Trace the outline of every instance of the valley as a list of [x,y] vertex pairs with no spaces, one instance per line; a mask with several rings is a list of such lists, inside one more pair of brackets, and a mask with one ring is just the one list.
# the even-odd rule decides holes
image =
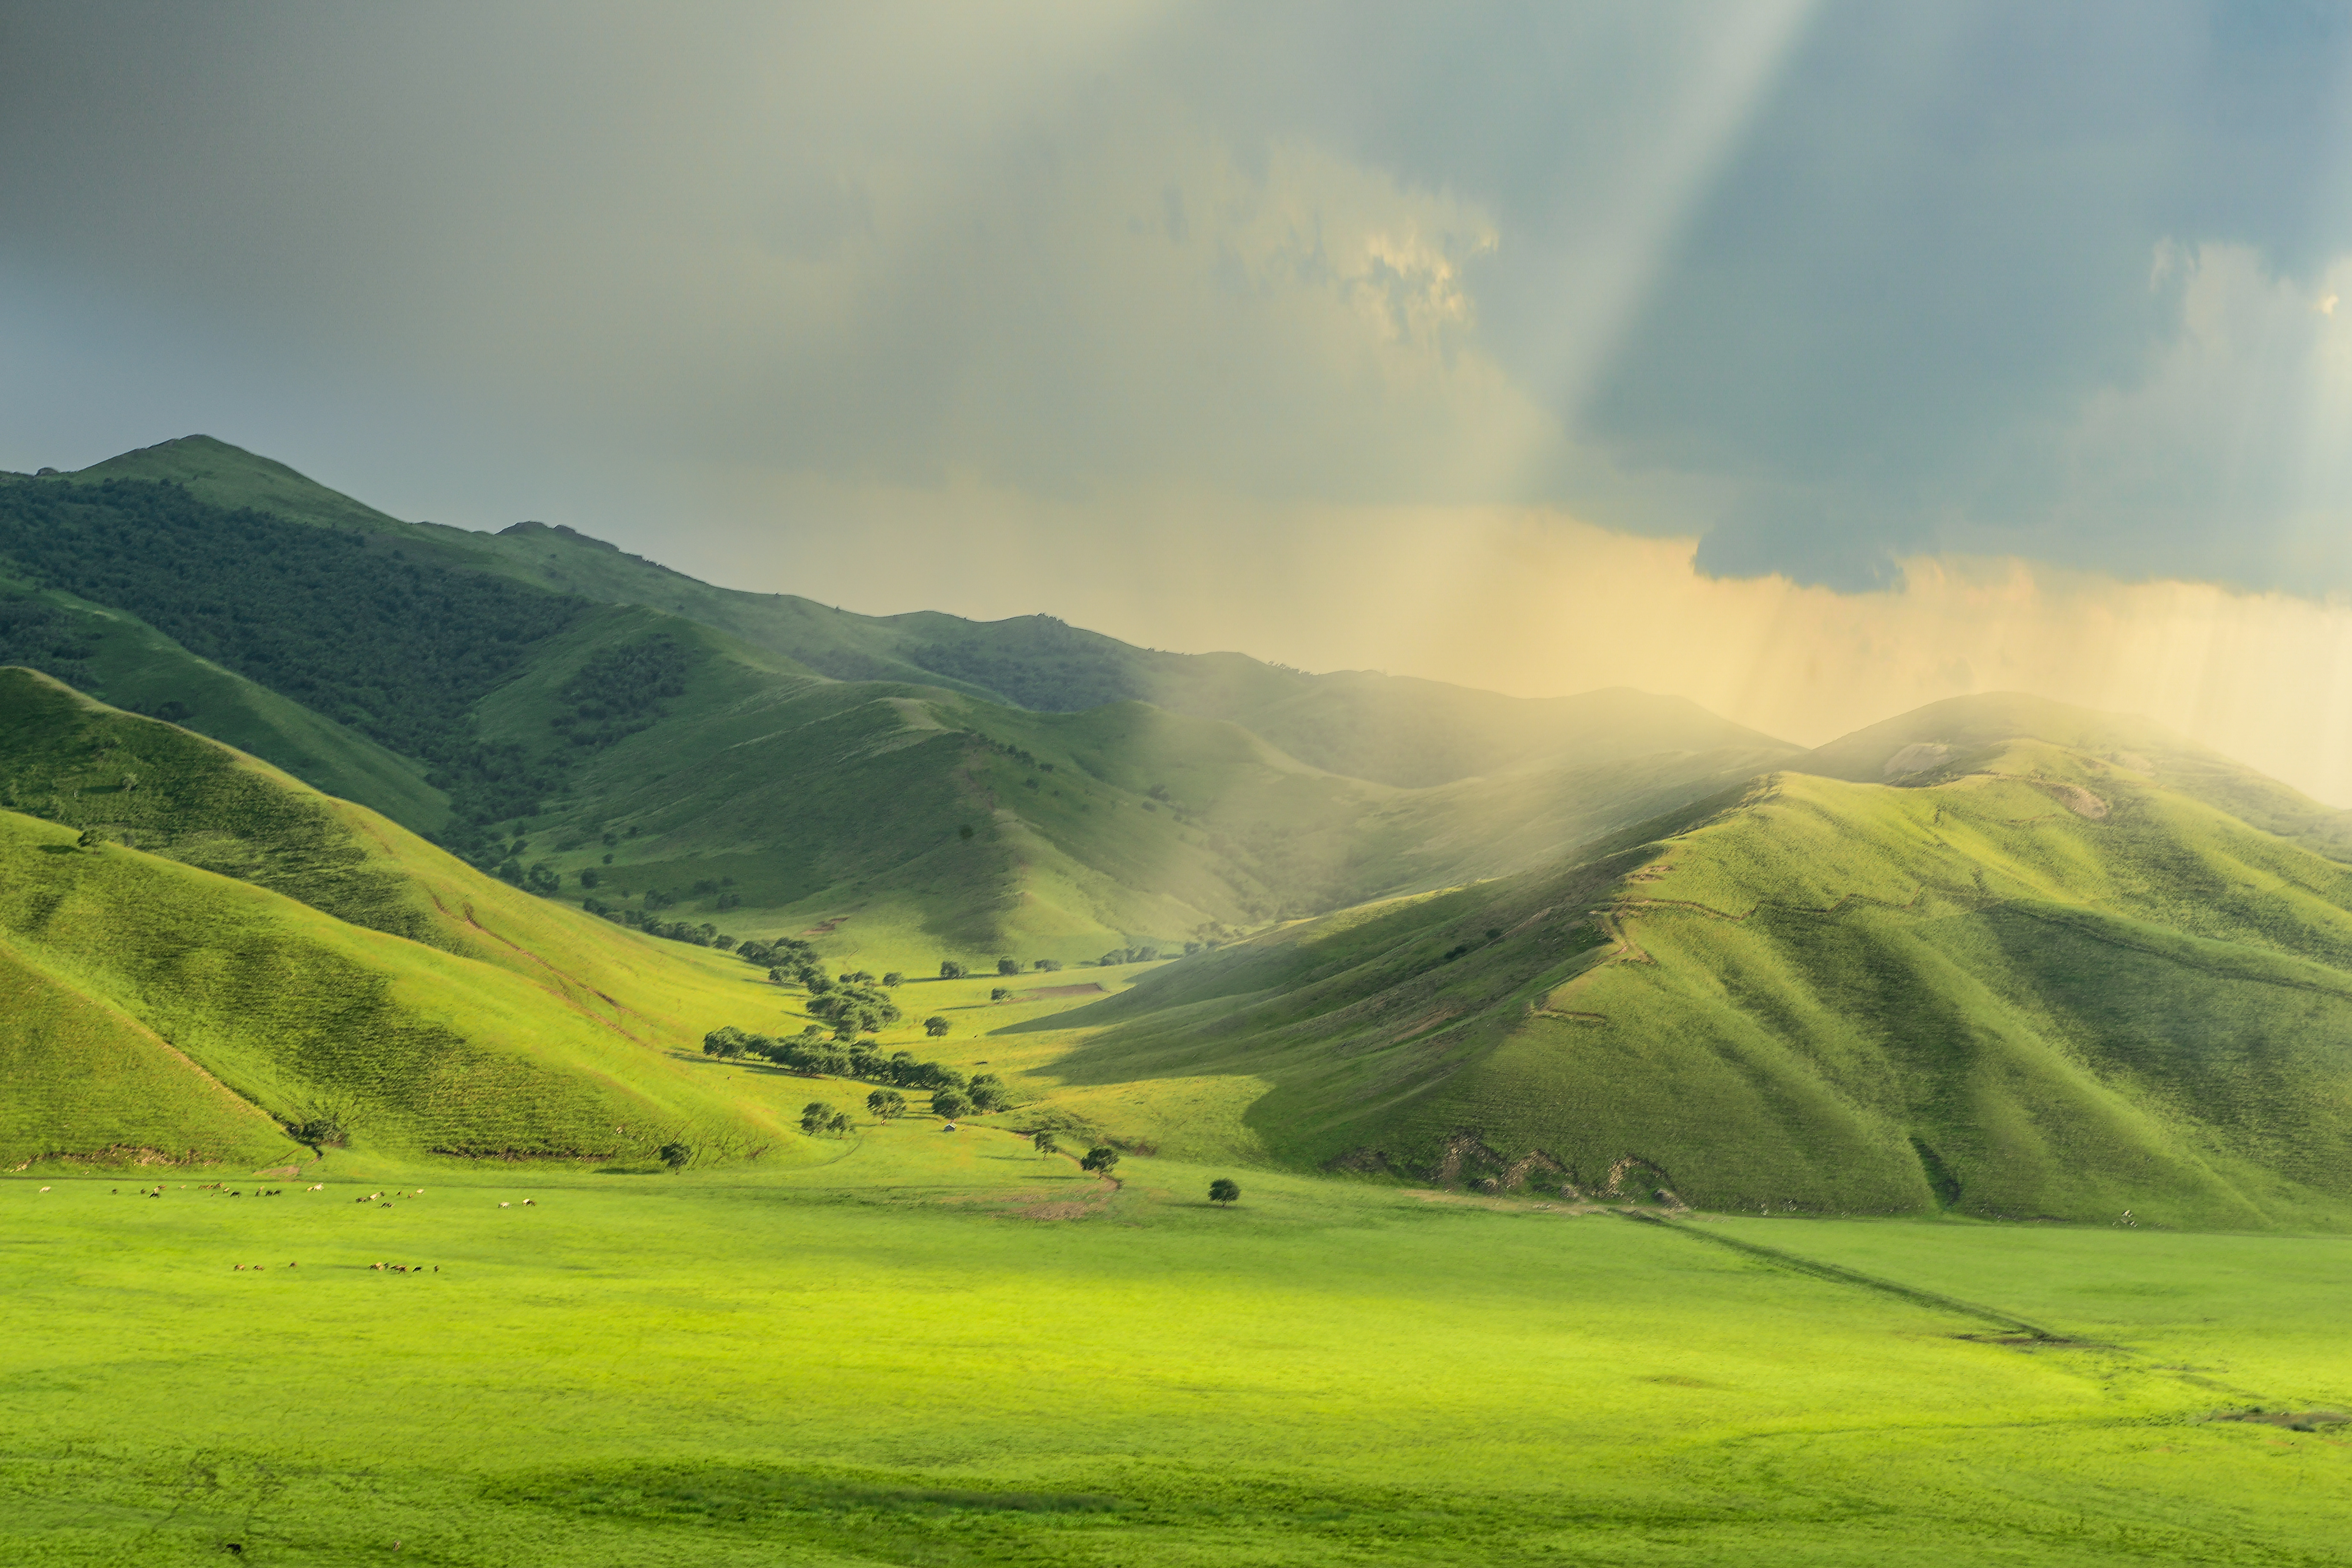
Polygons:
[[234,447],[191,437],[69,476],[0,478],[0,1182],[16,1333],[0,1356],[0,1538],[26,1561],[540,1563],[1566,1563],[2340,1561],[2352,1378],[2328,1324],[2352,1247],[2352,818],[2142,720],[1999,693],[1930,705],[1809,751],[1633,691],[1535,703],[1410,681],[1139,649],[1052,622],[861,615],[705,585],[561,529],[478,535],[397,521]]

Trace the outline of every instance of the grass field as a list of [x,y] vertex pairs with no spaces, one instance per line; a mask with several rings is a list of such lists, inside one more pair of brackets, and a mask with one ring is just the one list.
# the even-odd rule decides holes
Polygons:
[[2341,1425],[2214,1418],[2352,1408],[2352,1356],[2336,1328],[2352,1254],[2347,1240],[1917,1222],[1691,1218],[1676,1228],[1512,1202],[1243,1171],[1244,1200],[1228,1211],[1202,1199],[1213,1168],[1130,1158],[1116,1189],[1008,1134],[916,1120],[859,1131],[830,1162],[781,1173],[625,1176],[360,1165],[340,1155],[301,1176],[142,1191],[131,1177],[0,1180],[10,1332],[0,1339],[0,1537],[10,1561],[46,1563],[283,1563],[935,1564],[2328,1563],[2352,1562],[2352,1448]]

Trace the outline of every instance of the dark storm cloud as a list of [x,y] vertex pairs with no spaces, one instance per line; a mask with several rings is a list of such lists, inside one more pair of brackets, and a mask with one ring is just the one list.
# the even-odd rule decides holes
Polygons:
[[1622,530],[1702,535],[1706,569],[1864,587],[1920,551],[2009,550],[2116,571],[2310,588],[2352,585],[2352,476],[2339,461],[2349,353],[2328,300],[2352,243],[2341,14],[2292,5],[1830,5],[1745,6],[782,8],[23,6],[0,9],[1,464],[77,463],[197,427],[296,459],[408,512],[486,523],[554,507],[603,532],[695,527],[694,475],[816,475],[831,485],[935,486],[953,475],[1119,516],[1121,486],[1183,485],[1287,504],[1552,502]]
[[1998,548],[2134,573],[2220,574],[2269,585],[2297,574],[2272,546],[2294,498],[2277,493],[2163,510],[2120,475],[2075,472],[2065,443],[2086,403],[2146,379],[2182,330],[2187,268],[2157,277],[2166,246],[2242,246],[2315,297],[2331,258],[2352,247],[2352,208],[2346,196],[2345,14],[2299,6],[2193,8],[2137,3],[2107,5],[1958,7],[1842,6],[1822,16],[1651,288],[1645,308],[1589,404],[1589,426],[1629,459],[1728,476],[1743,492],[1705,542],[1702,563],[1731,573],[1772,570],[1850,585],[1882,579],[1895,556],[1941,547]]

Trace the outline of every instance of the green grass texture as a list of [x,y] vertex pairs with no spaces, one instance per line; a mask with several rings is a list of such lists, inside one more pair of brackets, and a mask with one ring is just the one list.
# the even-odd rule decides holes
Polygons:
[[826,1164],[782,1172],[638,1177],[322,1161],[296,1176],[163,1184],[40,1175],[2,1180],[11,1323],[0,1353],[0,1543],[24,1563],[767,1564],[1572,1564],[2335,1563],[2352,1559],[2351,1372],[2335,1307],[2352,1282],[2352,1240],[1940,1222],[1738,1218],[1653,1222],[1575,1208],[1247,1172],[1232,1209],[1205,1201],[1215,1167],[1130,1157],[1112,1185],[998,1132],[942,1133],[929,1121],[859,1128]]

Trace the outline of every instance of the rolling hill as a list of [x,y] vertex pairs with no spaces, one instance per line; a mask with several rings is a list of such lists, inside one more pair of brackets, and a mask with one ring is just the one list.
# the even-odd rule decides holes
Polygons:
[[691,1048],[718,1018],[782,1012],[786,1001],[741,962],[626,933],[482,875],[364,808],[320,795],[272,768],[168,724],[110,709],[27,670],[0,673],[0,969],[7,978],[6,1094],[0,1097],[0,1160],[11,1166],[50,1156],[258,1165],[305,1155],[295,1138],[409,1155],[640,1159],[667,1141],[742,1154],[765,1145],[793,1153],[772,1113],[715,1089]]
[[865,619],[787,597],[717,590],[564,530],[524,524],[496,537],[395,520],[226,444],[193,436],[61,476],[0,479],[0,655],[248,747],[321,788],[372,805],[509,881],[617,911],[628,897],[748,934],[787,935],[853,922],[911,946],[1073,961],[1111,951],[1164,949],[1391,893],[1436,887],[1565,853],[1584,839],[1710,792],[1793,750],[1679,701],[1615,691],[1539,703],[1364,674],[1313,676],[1234,655],[1159,654],[1041,618],[984,625],[933,614]]
[[[1822,749],[1822,762],[1880,774],[1905,747],[1945,746],[1938,767],[1870,783],[1785,770],[1629,833],[1580,864],[1296,924],[1157,971],[1123,995],[1030,1028],[1076,1030],[1051,1074],[1068,1101],[1113,1126],[1131,1094],[1128,1134],[1286,1162],[1621,1196],[1665,1190],[1700,1207],[1881,1213],[1925,1211],[2185,1225],[2342,1222],[2352,1186],[2352,868],[2213,803],[2252,800],[2329,841],[2335,814],[2148,727],[2020,698],[1949,703]],[[1153,1124],[1157,1083],[1225,1084],[1244,1111],[1218,1129]],[[2063,739],[2014,732],[2025,719]]]

